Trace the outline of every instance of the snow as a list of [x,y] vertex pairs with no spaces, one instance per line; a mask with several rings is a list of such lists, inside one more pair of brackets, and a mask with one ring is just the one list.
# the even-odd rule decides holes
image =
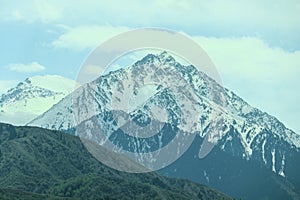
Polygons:
[[209,182],[209,175],[206,171],[205,169],[203,173],[205,178],[207,182],[208,184]]
[[[47,111],[42,115],[36,118],[28,124],[26,125],[35,126],[40,126],[42,123],[44,128],[60,130],[68,130],[68,129],[73,127],[75,123],[74,117],[71,113],[72,109],[71,107],[72,103],[72,96],[68,95],[68,96],[62,99],[59,104],[55,104],[51,109]],[[49,116],[49,118],[47,117],[45,118],[44,116]],[[68,112],[65,111],[67,110]]]
[[275,174],[276,173],[275,164],[275,150],[274,148],[271,152],[272,156],[272,170]]
[[280,170],[278,174],[284,177],[285,177],[284,171],[285,163],[285,155],[283,155],[281,166]]
[[131,96],[131,98],[129,100],[129,112],[131,112],[137,108],[137,107],[141,107],[146,101],[156,93],[157,93],[157,86],[153,84],[149,84],[145,85],[141,88],[139,90],[136,95]]
[[262,147],[262,158],[264,163],[267,164],[267,162],[265,156],[265,150],[266,138],[263,142]]

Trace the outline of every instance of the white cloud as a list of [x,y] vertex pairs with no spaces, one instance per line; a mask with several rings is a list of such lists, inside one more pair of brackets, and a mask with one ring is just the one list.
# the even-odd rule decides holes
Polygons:
[[104,69],[102,67],[94,65],[87,65],[86,67],[85,65],[84,72],[81,72],[88,75],[92,75],[96,74],[96,77],[98,77],[103,73]]
[[211,58],[218,70],[225,86],[234,91],[251,104],[277,117],[289,127],[300,133],[300,128],[298,118],[300,111],[300,94],[298,91],[300,87],[300,51],[290,52],[277,48],[271,48],[259,38],[218,38],[197,37],[193,38],[201,45]]
[[62,16],[62,8],[57,5],[53,5],[48,2],[50,1],[42,0],[35,0],[34,3],[34,7],[35,13],[41,21],[46,22],[53,21],[61,18]]
[[19,1],[17,4],[12,1],[10,2],[6,2],[6,5],[1,8],[0,7],[1,16],[0,14],[1,19],[6,21],[9,20],[17,20],[17,21],[21,20],[30,23],[37,21],[44,22],[51,22],[56,21],[62,18],[63,14],[63,11],[62,6],[54,2],[50,2],[45,0],[30,0],[28,1]]
[[106,40],[109,39],[114,36],[125,31],[129,30],[128,28],[124,27],[101,26],[79,26],[81,27],[77,27],[69,29],[56,40],[52,42],[52,45],[57,48],[68,48],[74,50],[82,50],[88,48],[93,48],[95,47]]
[[45,67],[36,62],[32,62],[28,64],[20,64],[22,63],[16,64],[11,64],[6,67],[9,69],[9,70],[21,73],[26,73],[37,72],[45,70]]
[[204,33],[208,35],[220,36],[237,35],[241,36],[246,35],[262,35],[273,43],[282,44],[279,39],[285,40],[283,45],[291,46],[295,46],[299,40],[298,33],[300,30],[300,22],[299,1],[295,0],[270,2],[257,0],[251,1],[236,1],[232,0],[226,1],[210,1],[206,0],[199,2],[195,0],[186,1],[164,0],[146,1],[131,0],[130,4],[126,1],[79,0],[75,3],[65,0],[55,0],[51,1],[41,0],[31,0],[24,2],[20,0],[17,4],[12,1],[8,1],[5,5],[0,8],[0,19],[6,19],[33,21],[51,22],[63,24],[74,27],[86,24],[107,24],[124,25],[132,27],[150,26],[159,27],[164,27],[177,30],[185,30],[191,34]]
[[20,12],[19,10],[13,10],[11,13],[13,19],[18,20],[23,20],[24,18],[24,17]]
[[20,19],[31,21],[53,21],[65,24],[75,25],[90,24],[96,22],[118,24],[126,24],[133,27],[140,26],[159,26],[180,25],[180,27],[199,27],[198,32],[202,28],[214,27],[219,30],[228,29],[228,25],[234,30],[243,28],[246,24],[250,27],[254,27],[257,29],[272,29],[276,28],[276,32],[285,32],[284,28],[295,29],[296,26],[299,31],[299,3],[297,0],[285,1],[278,1],[274,3],[256,0],[257,1],[223,1],[219,0],[215,1],[203,1],[199,2],[194,0],[188,1],[162,0],[143,2],[136,0],[131,1],[130,4],[126,1],[119,1],[79,0],[75,3],[71,3],[66,0],[54,0],[50,1],[42,0],[30,0],[25,2],[20,1],[18,4],[11,2],[6,2],[6,5],[0,8],[0,13],[5,13],[5,18]]
[[125,66],[121,66],[118,64],[113,64],[111,65],[110,65],[108,69],[105,70],[107,70],[106,73],[109,73],[111,71],[115,71],[124,67]]
[[[101,17],[107,20],[110,19],[115,22],[127,22],[127,24],[131,22],[141,25],[154,25],[153,23],[157,24],[158,21],[162,23],[174,23],[175,18],[177,23],[182,23],[189,25],[195,25],[205,21],[209,23],[217,22],[219,25],[219,22],[232,22],[242,24],[246,23],[257,24],[261,24],[269,26],[273,26],[273,22],[277,22],[275,26],[280,26],[291,22],[297,25],[299,14],[297,6],[300,3],[296,0],[292,0],[288,2],[284,1],[279,1],[272,3],[258,0],[254,1],[237,1],[233,0],[225,1],[220,0],[214,1],[205,0],[200,2],[196,0],[184,1],[168,0],[160,1],[162,0],[148,1],[148,2],[136,0],[132,0],[129,6],[127,1],[107,1],[91,0],[87,1],[83,0],[79,0],[72,4],[67,1],[56,0],[54,4],[65,8],[65,14],[70,14],[72,10],[77,12],[75,17],[80,18],[89,19],[94,18],[95,14],[101,13]],[[75,16],[65,15],[68,18]]]
[[235,38],[217,38],[197,37],[193,37],[205,50],[212,58],[214,62],[222,72],[222,74],[237,74],[240,76],[246,77],[253,81],[262,80],[267,83],[271,80],[268,78],[276,79],[288,76],[293,77],[298,76],[300,71],[300,51],[293,52],[289,52],[279,48],[272,48],[260,39],[251,37]]

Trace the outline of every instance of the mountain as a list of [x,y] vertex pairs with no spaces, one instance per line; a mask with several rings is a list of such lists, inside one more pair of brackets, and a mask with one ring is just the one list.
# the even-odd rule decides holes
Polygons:
[[[0,199],[92,199],[232,199],[227,196],[208,187],[188,181],[164,177],[156,173],[132,174],[114,170],[102,164],[89,153],[79,138],[65,133],[33,127],[17,127],[7,124],[0,123],[0,189]],[[97,145],[98,150],[105,154],[107,150]]]
[[56,75],[46,75],[44,76],[36,76],[28,78],[22,82],[21,82],[15,87],[10,89],[5,93],[0,96],[0,122],[12,123],[16,125],[23,125],[27,123],[50,108],[64,97],[73,91],[75,86],[75,81]]
[[[251,106],[241,98],[231,91],[223,87],[205,74],[199,71],[193,65],[185,66],[180,64],[166,52],[157,55],[149,54],[129,67],[108,73],[85,85],[63,99],[43,114],[32,121],[29,125],[64,131],[74,134],[86,134],[82,136],[102,144],[109,140],[120,149],[127,151],[135,151],[139,153],[154,151],[155,145],[165,146],[174,136],[178,126],[182,132],[196,134],[195,140],[181,158],[171,165],[161,170],[161,173],[176,177],[186,178],[215,187],[233,196],[242,197],[246,199],[280,199],[298,199],[300,192],[300,176],[296,169],[300,164],[300,136],[286,127],[274,117]],[[158,106],[166,111],[166,128],[161,131],[160,137],[153,137],[149,140],[137,140],[125,134],[121,124],[113,117],[129,118],[142,126],[146,126],[151,118],[151,112],[149,107]],[[140,86],[145,84],[149,80],[158,80],[161,84],[148,86],[146,98],[141,98],[141,104],[138,99]],[[199,159],[199,151],[204,145],[203,141],[217,145],[206,158],[205,154],[209,152],[204,152],[204,159]],[[182,113],[186,113],[182,105],[197,111],[197,113],[189,113],[189,117],[182,120]],[[171,91],[161,86],[173,81],[169,86],[178,85],[179,91]],[[97,138],[95,134],[99,132],[100,128],[109,134]],[[136,107],[130,108],[130,101],[135,101]],[[281,197],[274,198],[274,188]],[[128,101],[128,91],[134,94]],[[258,193],[257,186],[265,187]],[[125,103],[118,105],[125,98]],[[172,80],[168,80],[168,76],[172,76]],[[183,93],[190,98],[185,98]],[[213,165],[208,160],[214,161]],[[178,152],[177,148],[172,152]],[[244,184],[249,180],[250,184]],[[268,181],[262,182],[263,178]],[[142,91],[142,96],[146,96]]]

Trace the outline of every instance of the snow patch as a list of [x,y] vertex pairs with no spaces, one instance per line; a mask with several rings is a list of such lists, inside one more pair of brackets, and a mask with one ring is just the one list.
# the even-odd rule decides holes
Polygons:
[[265,150],[266,138],[263,142],[262,147],[262,157],[263,161],[265,164],[266,166],[267,162],[265,156]]
[[275,174],[276,173],[275,164],[275,149],[273,149],[271,153],[272,155],[272,170]]
[[205,180],[206,178],[207,183],[209,183],[209,175],[206,171],[205,169],[203,173],[204,173]]
[[284,177],[285,177],[284,171],[285,163],[285,155],[283,155],[282,160],[281,166],[280,170],[278,174]]

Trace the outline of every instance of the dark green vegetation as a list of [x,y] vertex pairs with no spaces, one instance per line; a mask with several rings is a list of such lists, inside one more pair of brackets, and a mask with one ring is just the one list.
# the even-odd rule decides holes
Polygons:
[[97,161],[85,148],[79,138],[56,131],[52,131],[33,127],[16,127],[5,124],[0,124],[0,187],[5,189],[0,190],[0,199],[230,199],[229,197],[206,186],[184,180],[167,178],[155,173],[137,174],[131,174],[117,171],[109,168]]
[[[3,200],[42,200],[40,199],[47,200],[71,200],[71,198],[63,197],[56,197],[51,195],[43,194],[38,194],[26,192],[18,190],[10,189],[0,189],[0,199]],[[76,200],[75,198],[74,200]]]

